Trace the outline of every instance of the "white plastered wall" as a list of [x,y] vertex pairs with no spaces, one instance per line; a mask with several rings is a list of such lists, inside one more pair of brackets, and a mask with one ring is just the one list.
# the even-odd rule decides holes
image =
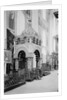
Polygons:
[[17,17],[16,15],[17,19],[16,17],[17,22],[16,25],[17,25],[16,30],[16,35],[21,35],[25,28],[25,19],[24,15],[22,11],[17,11]]

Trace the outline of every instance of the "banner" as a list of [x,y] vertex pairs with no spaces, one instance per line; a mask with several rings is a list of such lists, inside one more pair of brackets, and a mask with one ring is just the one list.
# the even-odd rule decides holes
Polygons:
[[9,50],[5,50],[4,53],[4,61],[7,63],[12,63],[12,52]]

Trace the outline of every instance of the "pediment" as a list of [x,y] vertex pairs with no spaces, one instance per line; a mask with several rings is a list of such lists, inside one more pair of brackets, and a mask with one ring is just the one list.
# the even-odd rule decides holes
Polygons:
[[39,38],[39,36],[37,32],[31,27],[28,27],[28,28],[24,30],[20,36],[20,38],[25,36],[29,36],[27,37],[32,36]]

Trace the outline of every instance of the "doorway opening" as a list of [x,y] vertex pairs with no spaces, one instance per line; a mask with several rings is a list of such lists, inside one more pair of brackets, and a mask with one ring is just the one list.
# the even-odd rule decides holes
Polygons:
[[36,68],[40,67],[39,66],[38,63],[40,59],[40,54],[38,50],[35,50],[34,54],[36,55]]
[[8,62],[6,65],[6,74],[10,74],[11,68],[10,69],[10,64]]
[[25,69],[26,65],[26,53],[24,51],[20,51],[18,55],[19,65],[19,69]]

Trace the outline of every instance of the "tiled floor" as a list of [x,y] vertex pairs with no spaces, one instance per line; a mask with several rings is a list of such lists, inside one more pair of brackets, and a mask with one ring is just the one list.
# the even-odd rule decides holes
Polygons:
[[25,82],[27,83],[23,85],[14,89],[4,93],[7,95],[8,94],[17,94],[30,93],[34,93],[47,92],[57,92],[58,90],[58,72],[56,71],[52,71],[51,74],[47,75],[48,76],[44,76],[40,79],[42,80],[35,80],[31,82]]

